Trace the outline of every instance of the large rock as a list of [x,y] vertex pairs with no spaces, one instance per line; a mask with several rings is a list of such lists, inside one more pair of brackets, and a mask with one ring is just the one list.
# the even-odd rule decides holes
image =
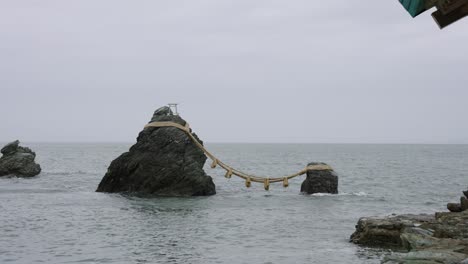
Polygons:
[[0,159],[0,176],[10,176],[25,177],[32,177],[37,175],[41,172],[41,168],[39,164],[35,163],[35,159],[36,155],[30,148],[24,147],[19,146],[20,142],[17,140],[10,143],[3,147],[0,151],[3,155]]
[[[121,155],[111,163],[106,174],[97,188],[97,192],[117,192],[146,194],[162,196],[199,196],[212,195],[216,193],[214,184],[211,177],[204,172],[203,166],[207,158],[184,131],[174,127],[149,127],[142,130],[137,139],[137,143],[132,146],[129,151]],[[187,122],[179,116],[173,114],[169,107],[163,107],[155,111],[150,122],[165,121],[175,122],[184,126]],[[201,140],[198,141],[203,144]]]
[[[308,170],[306,179],[304,181],[301,186],[301,192],[309,194],[320,193],[325,193],[338,194],[338,177],[331,168],[326,170],[320,169],[322,170]],[[328,166],[327,164],[323,163],[312,162],[308,164],[308,166],[321,165]]]

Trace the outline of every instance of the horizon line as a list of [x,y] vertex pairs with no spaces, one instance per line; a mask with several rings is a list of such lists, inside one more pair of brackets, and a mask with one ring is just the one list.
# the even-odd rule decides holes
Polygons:
[[[204,144],[305,144],[328,145],[334,145],[338,144],[345,145],[468,145],[468,143],[464,142],[460,143],[454,142],[395,142],[225,142],[217,141],[211,142],[203,141]],[[137,141],[20,141],[20,142],[24,143],[57,144],[133,144]],[[1,144],[6,144],[12,141],[0,141]]]

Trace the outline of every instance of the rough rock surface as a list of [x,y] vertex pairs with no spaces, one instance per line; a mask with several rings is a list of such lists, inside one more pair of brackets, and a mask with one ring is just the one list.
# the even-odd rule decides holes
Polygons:
[[[333,170],[310,170],[307,172],[307,176],[301,186],[301,192],[309,194],[320,193],[325,193],[338,194],[338,177]],[[324,163],[313,162],[308,164],[308,166],[315,165],[328,165]]]
[[30,148],[24,147],[19,146],[20,142],[17,140],[4,146],[0,151],[3,155],[0,159],[0,176],[32,177],[37,175],[41,172],[41,168],[39,164],[35,163],[35,159],[36,155]]
[[468,198],[464,197],[461,197],[460,200],[461,200],[460,204],[462,212],[463,211],[468,210]]
[[464,197],[463,195],[460,199],[460,203],[448,203],[447,205],[447,209],[452,212],[460,212],[468,210],[468,189],[467,191],[463,191]]
[[[163,196],[199,196],[212,195],[216,193],[214,184],[211,177],[204,172],[203,166],[207,158],[204,154],[183,131],[173,127],[164,127],[158,128],[150,127],[142,130],[137,139],[137,143],[132,146],[129,151],[121,155],[111,163],[106,174],[97,188],[97,192],[109,192],[136,193]],[[179,116],[173,114],[169,107],[163,107],[155,111],[150,122],[163,121],[170,121],[185,125],[186,121]]]
[[404,249],[409,253],[395,253],[385,258],[382,263],[389,264],[408,264],[412,263],[425,264],[455,264],[464,263],[468,258],[468,210],[461,212],[440,212],[433,215],[394,215],[380,218],[376,217],[361,218],[356,226],[356,230],[351,236],[351,242],[363,245]]

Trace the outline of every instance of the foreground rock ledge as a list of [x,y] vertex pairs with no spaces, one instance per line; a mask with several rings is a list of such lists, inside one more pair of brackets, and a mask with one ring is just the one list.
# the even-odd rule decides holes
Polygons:
[[4,146],[0,151],[3,155],[0,159],[0,176],[32,177],[37,175],[41,173],[41,168],[39,164],[35,163],[35,159],[36,155],[30,148],[19,146],[20,142],[18,139]]
[[412,263],[425,264],[434,264],[438,263],[451,264],[468,264],[468,211],[461,212],[443,212],[432,215],[395,215],[381,218],[375,217],[361,218],[356,226],[356,230],[351,237],[351,242],[363,245],[403,249],[408,251],[408,253],[395,253],[385,258],[382,263],[391,264],[408,264]]
[[[207,158],[204,154],[183,131],[173,127],[149,127],[140,132],[136,144],[131,147],[129,151],[121,155],[111,163],[106,174],[97,188],[97,192],[124,193],[135,193],[162,196],[201,196],[214,195],[216,191],[212,178],[204,173],[203,166]],[[170,121],[185,125],[186,121],[179,116],[173,114],[169,107],[163,107],[155,111],[150,122],[165,121]]]

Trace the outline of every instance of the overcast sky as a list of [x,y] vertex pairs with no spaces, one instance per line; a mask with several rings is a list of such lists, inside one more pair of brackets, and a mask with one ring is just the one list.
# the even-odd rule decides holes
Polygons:
[[0,141],[19,139],[25,142],[48,141],[106,141],[133,142],[144,124],[148,122],[155,109],[171,102],[180,103],[180,112],[202,139],[209,142],[409,143],[468,143],[468,19],[462,20],[441,31],[430,17],[431,10],[413,20],[396,0],[339,0],[321,1],[299,0],[278,1],[272,0],[167,0],[129,1],[112,0],[48,1],[0,0]]

